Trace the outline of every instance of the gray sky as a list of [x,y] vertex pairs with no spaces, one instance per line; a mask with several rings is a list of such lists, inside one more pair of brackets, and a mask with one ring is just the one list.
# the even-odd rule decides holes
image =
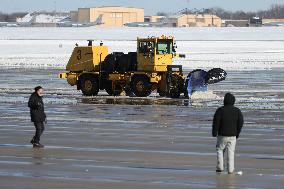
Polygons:
[[174,13],[186,7],[191,8],[198,8],[196,9],[215,7],[220,7],[229,10],[237,10],[252,11],[261,10],[269,8],[271,4],[284,4],[284,0],[138,0],[74,0],[0,0],[0,11],[5,13],[9,13],[19,11],[27,11],[27,12],[44,10],[51,11],[56,9],[58,11],[62,11],[77,10],[77,8],[82,7],[110,6],[114,5],[119,6],[141,7],[145,9],[145,14],[150,15],[154,14],[158,12],[170,12]]

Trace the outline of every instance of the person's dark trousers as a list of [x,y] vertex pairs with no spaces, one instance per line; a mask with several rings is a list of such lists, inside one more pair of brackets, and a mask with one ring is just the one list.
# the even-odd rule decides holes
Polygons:
[[44,123],[42,122],[34,122],[34,125],[36,129],[35,136],[33,138],[34,143],[39,143],[40,139],[40,137],[42,134],[44,130]]

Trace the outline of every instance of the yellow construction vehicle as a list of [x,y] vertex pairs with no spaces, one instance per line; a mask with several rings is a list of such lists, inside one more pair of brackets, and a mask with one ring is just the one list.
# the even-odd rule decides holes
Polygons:
[[160,96],[168,96],[174,98],[178,98],[184,89],[184,83],[185,79],[182,70],[182,66],[172,65],[174,57],[186,57],[183,55],[176,54],[176,45],[173,37],[163,35],[160,37],[137,38],[137,52],[130,52],[126,54],[121,52],[108,53],[108,47],[103,45],[103,43],[97,46],[93,46],[93,41],[89,40],[88,46],[77,46],[75,47],[66,67],[67,72],[58,74],[60,78],[67,78],[68,83],[72,86],[76,85],[78,90],[81,90],[84,95],[89,96],[94,96],[98,94],[99,90],[105,90],[110,95],[118,96],[123,90],[128,94],[134,94],[139,97],[145,97],[150,95],[152,91],[157,90]]

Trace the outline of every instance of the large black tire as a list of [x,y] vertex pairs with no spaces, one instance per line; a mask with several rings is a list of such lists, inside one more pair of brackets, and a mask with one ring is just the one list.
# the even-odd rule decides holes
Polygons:
[[172,86],[170,92],[170,97],[173,98],[179,98],[181,93],[183,92],[184,86],[184,81],[182,77],[178,75],[174,74],[172,76]]
[[115,90],[113,90],[112,81],[107,81],[107,83],[105,89],[107,93],[111,96],[119,96],[123,90],[121,86],[119,85],[115,85]]
[[107,72],[113,72],[115,69],[115,56],[112,54],[108,54],[105,58],[101,65],[101,70]]
[[189,98],[188,89],[187,91],[188,85],[188,79],[185,79],[183,93],[184,91],[184,96],[185,98]]
[[81,90],[83,94],[83,95],[88,96],[96,96],[98,94],[99,90],[99,84],[97,79],[95,78],[87,77],[83,77],[80,82],[81,86]]
[[165,91],[161,91],[159,88],[157,91],[159,95],[159,96],[164,97],[166,96],[166,92]]
[[179,98],[181,93],[177,91],[171,91],[170,94],[170,98]]
[[141,77],[135,77],[133,81],[132,82],[131,88],[133,93],[136,95],[134,96],[141,97],[146,97],[150,95],[151,93],[151,83],[150,83],[148,78],[140,76]]

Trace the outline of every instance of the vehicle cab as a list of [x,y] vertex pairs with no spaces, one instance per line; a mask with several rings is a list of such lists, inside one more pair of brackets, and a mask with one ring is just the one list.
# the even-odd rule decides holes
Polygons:
[[175,57],[175,53],[174,38],[170,36],[168,37],[163,35],[159,37],[137,38],[137,53],[138,71],[152,71],[163,72],[167,71],[167,65],[172,65],[173,62],[171,58]]

